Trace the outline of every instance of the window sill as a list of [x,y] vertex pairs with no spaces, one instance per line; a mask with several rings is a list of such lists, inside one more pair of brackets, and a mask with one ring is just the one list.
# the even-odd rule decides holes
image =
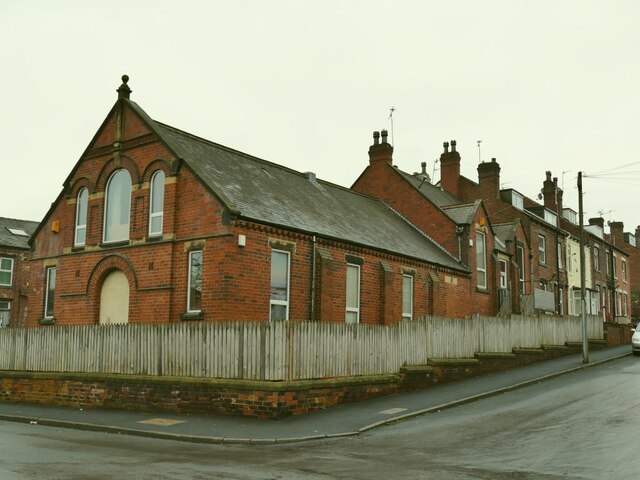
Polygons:
[[111,248],[115,248],[124,246],[128,246],[130,242],[129,240],[120,240],[122,241],[110,242],[106,243],[104,242],[100,244],[100,247],[106,249]]
[[85,245],[81,245],[83,246],[73,246],[71,249],[72,252],[81,252],[85,250]]
[[204,313],[201,311],[197,312],[187,312],[180,315],[180,320],[185,321],[204,320]]
[[478,287],[476,287],[476,291],[479,293],[485,294],[489,294],[490,293],[488,288]]
[[149,243],[162,241],[163,239],[163,235],[161,234],[158,235],[148,236],[145,238],[145,242]]
[[48,318],[43,318],[38,320],[39,324],[42,325],[52,325],[55,323],[55,319],[54,317],[50,317]]

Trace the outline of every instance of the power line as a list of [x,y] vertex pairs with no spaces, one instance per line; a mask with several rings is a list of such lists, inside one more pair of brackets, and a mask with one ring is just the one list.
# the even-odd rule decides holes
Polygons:
[[[622,185],[637,186],[635,187],[640,186],[640,178],[638,178],[624,179],[627,181],[623,181],[622,179],[613,178],[593,177],[594,180],[598,180],[615,184]],[[638,182],[636,183],[632,183],[633,181]],[[591,177],[586,177],[589,178],[593,178]]]
[[638,162],[634,162],[615,167],[598,172],[590,174],[587,176],[591,177],[595,175],[605,174],[609,172],[613,172],[613,171],[633,165],[640,164],[640,161],[636,161]]

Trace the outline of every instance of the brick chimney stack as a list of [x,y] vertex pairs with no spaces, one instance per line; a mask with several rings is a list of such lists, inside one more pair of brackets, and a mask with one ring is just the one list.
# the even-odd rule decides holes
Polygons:
[[609,226],[610,228],[610,233],[613,240],[613,244],[622,247],[624,244],[624,226],[623,222],[615,221],[617,222],[610,222]]
[[482,193],[481,196],[486,199],[490,198],[497,199],[499,198],[500,184],[500,167],[495,158],[491,158],[491,162],[483,162],[479,164],[477,168],[478,174],[479,185]]
[[558,187],[558,179],[557,177],[553,177],[554,187],[555,185],[556,198],[557,212],[559,216],[562,216],[563,208],[563,191],[562,189]]
[[[458,197],[460,173],[460,155],[456,150],[457,142],[453,139],[450,144],[447,142],[443,142],[444,151],[440,157],[441,179],[441,187],[446,191]],[[449,151],[449,145],[451,146],[451,151]]]
[[562,200],[563,192],[558,186],[558,181],[557,177],[551,178],[551,171],[546,171],[546,178],[543,184],[543,190],[542,190],[544,201],[544,206],[555,212],[562,217],[563,204]]
[[[388,134],[386,130],[382,130],[381,132],[375,131],[373,133],[373,145],[370,146],[369,151],[370,165],[383,162],[392,165],[392,160],[393,148],[387,141]],[[382,137],[382,141],[380,143],[380,137]]]

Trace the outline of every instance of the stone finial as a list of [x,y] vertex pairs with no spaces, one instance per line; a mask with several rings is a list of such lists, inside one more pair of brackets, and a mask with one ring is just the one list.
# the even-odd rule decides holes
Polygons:
[[124,98],[128,99],[130,98],[130,94],[132,91],[128,85],[129,78],[130,77],[126,74],[122,76],[122,84],[117,90],[119,99]]
[[374,131],[373,133],[374,145],[378,145],[379,144],[379,140],[380,134],[378,131]]

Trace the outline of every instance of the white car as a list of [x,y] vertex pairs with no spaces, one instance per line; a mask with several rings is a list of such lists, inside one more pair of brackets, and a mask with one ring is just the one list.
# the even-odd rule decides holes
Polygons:
[[639,356],[640,356],[640,324],[634,329],[632,329],[632,351],[634,355]]

